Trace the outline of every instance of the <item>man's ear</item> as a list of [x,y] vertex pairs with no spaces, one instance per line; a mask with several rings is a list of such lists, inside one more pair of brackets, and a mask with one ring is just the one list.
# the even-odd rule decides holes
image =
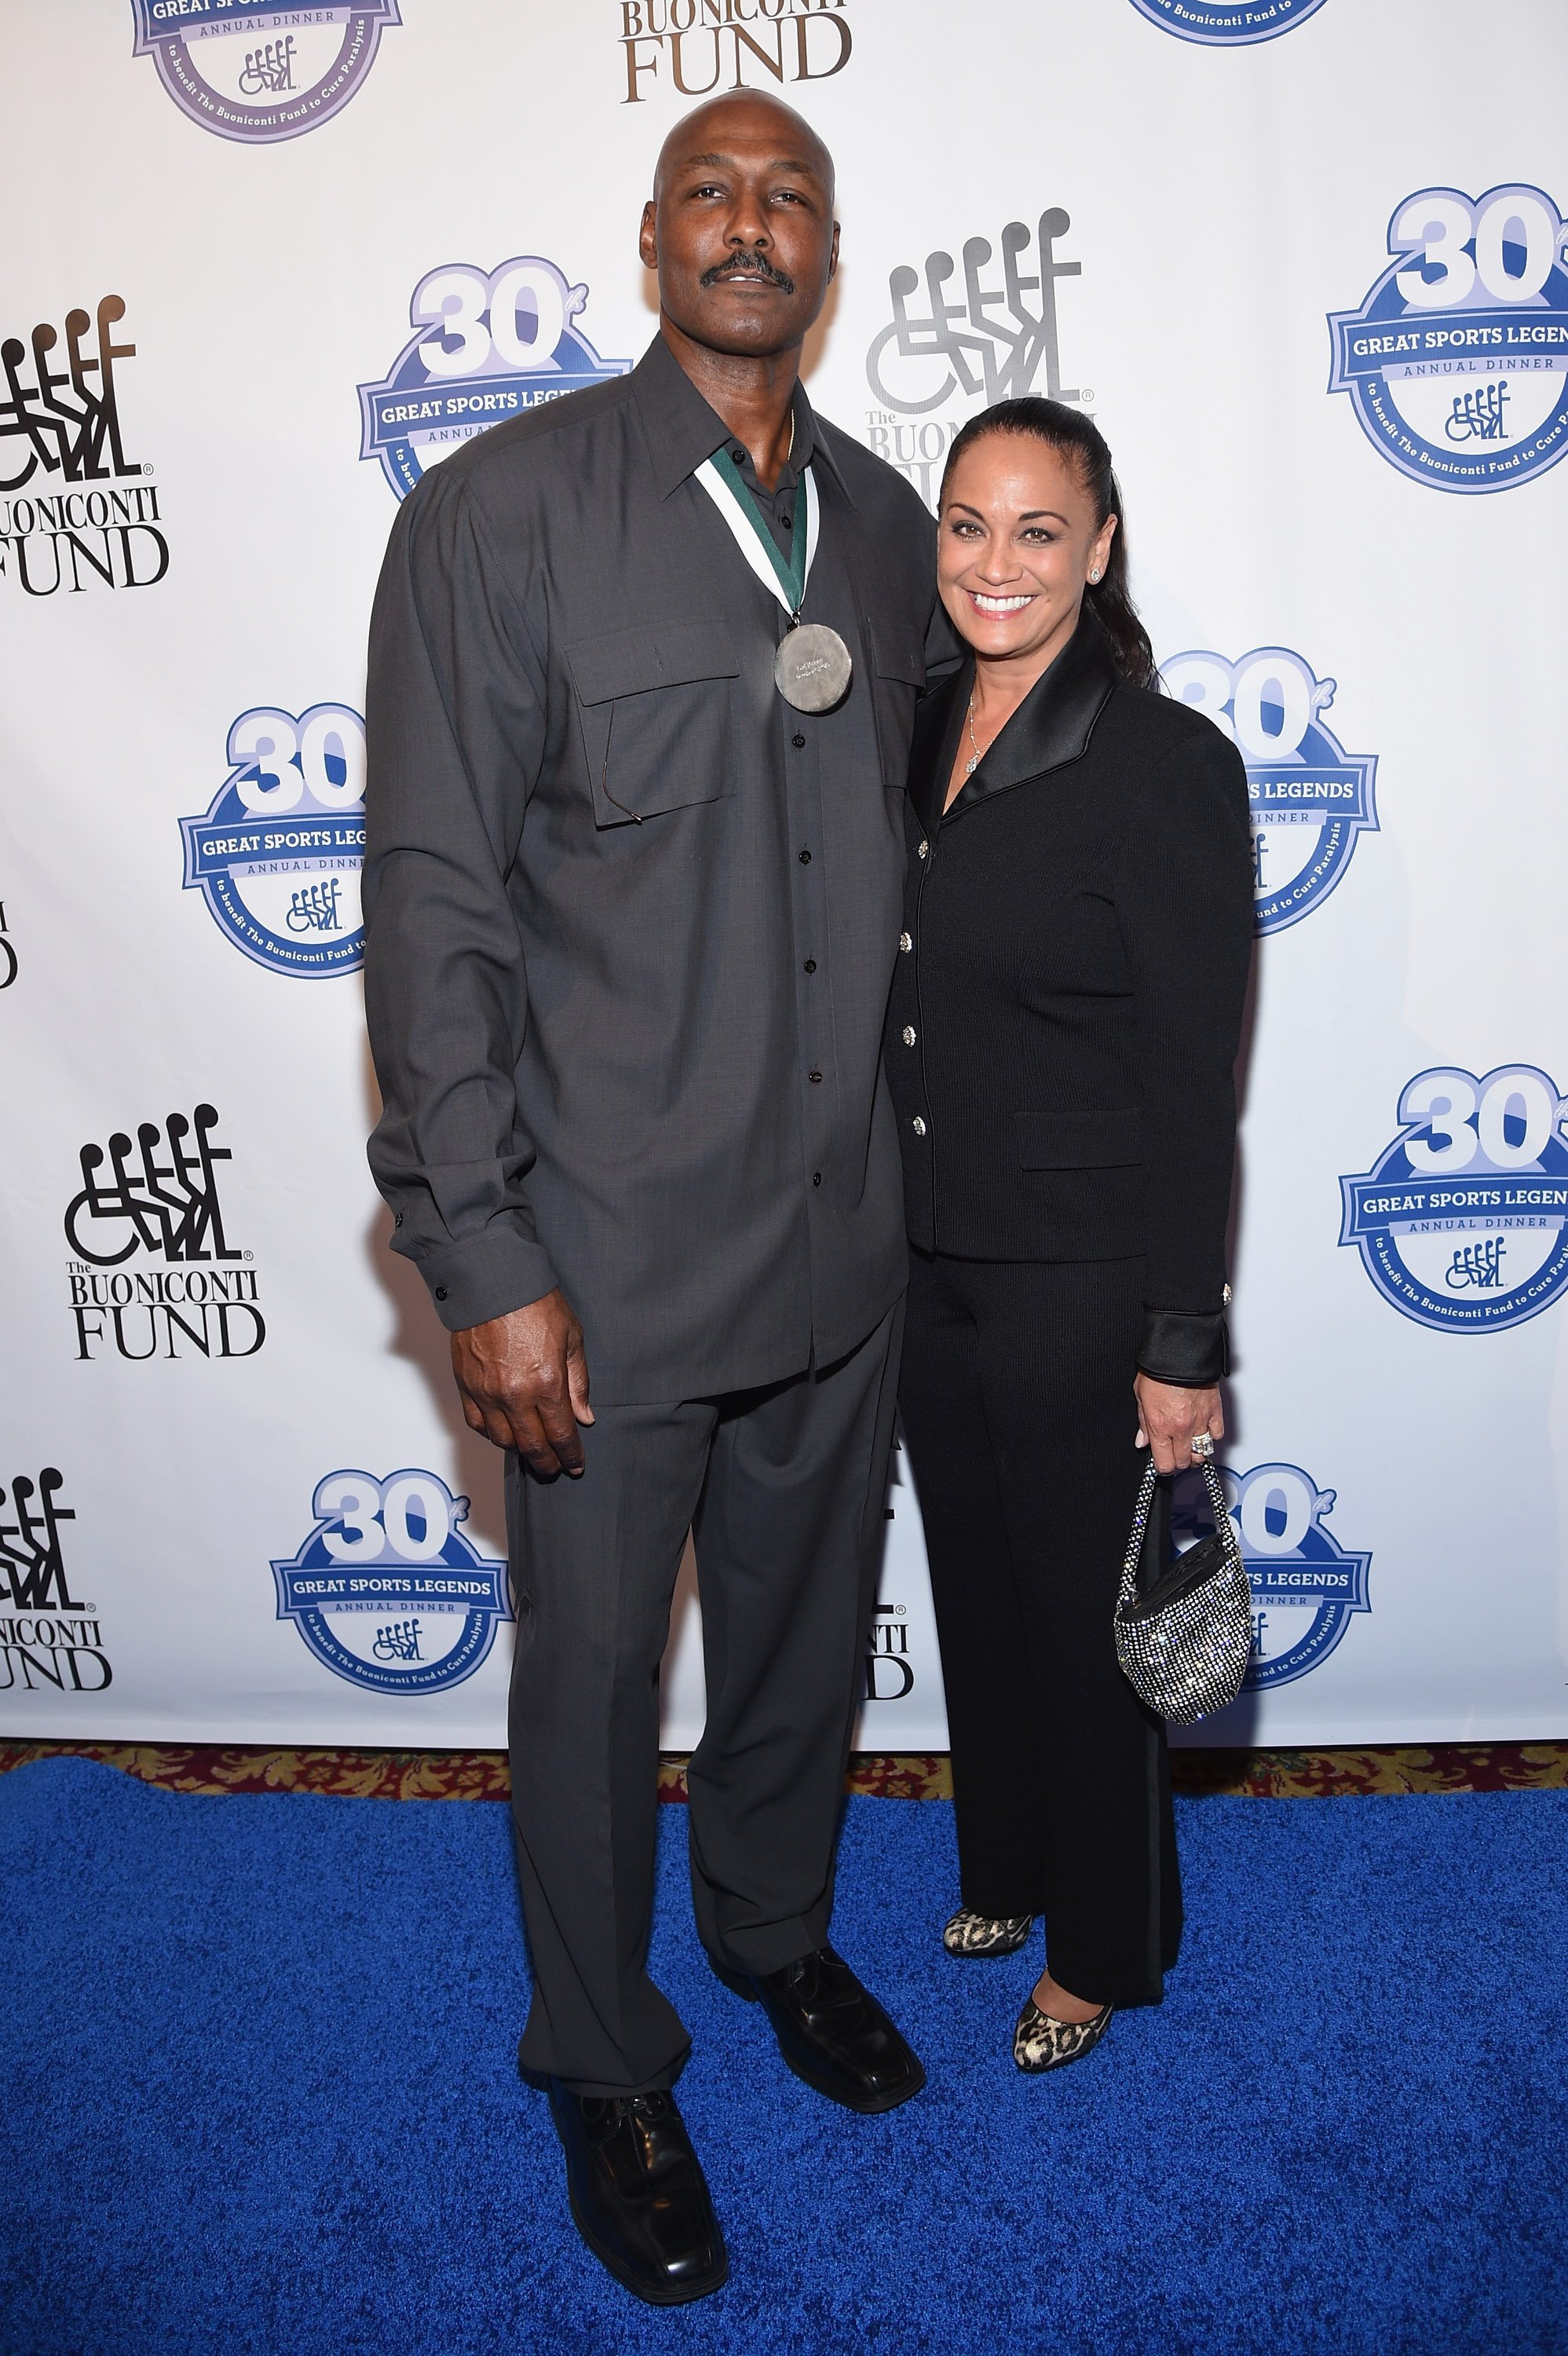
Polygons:
[[833,226],[829,260],[827,271],[827,280],[830,284],[836,274],[838,264],[840,238],[840,224],[835,220]]
[[657,266],[656,231],[656,204],[651,198],[645,205],[640,224],[638,239],[639,254],[645,267],[656,270]]

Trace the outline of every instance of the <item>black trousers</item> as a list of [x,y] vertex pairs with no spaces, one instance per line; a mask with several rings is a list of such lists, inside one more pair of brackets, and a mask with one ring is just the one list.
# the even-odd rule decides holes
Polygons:
[[1132,1383],[1143,1320],[1143,1262],[983,1263],[913,1252],[900,1405],[928,1550],[948,1708],[963,1903],[989,1917],[1044,1915],[1049,1967],[1061,1987],[1087,2000],[1129,2005],[1157,2002],[1180,1939],[1181,1908],[1164,1727],[1139,1701],[1115,1661],[1112,1621],[1140,1470]]
[[827,1938],[845,1772],[880,1555],[902,1303],[853,1352],[832,1366],[742,1394],[667,1404],[602,1406],[582,1437],[587,1466],[581,1479],[541,1482],[508,1460],[507,1514],[518,1615],[509,1727],[516,1848],[535,1981],[521,2059],[584,2094],[647,2091],[673,2083],[690,2044],[679,2016],[645,1971],[655,1860],[659,1667],[684,1539],[693,1531],[703,1621],[707,1720],[688,1772],[690,1867],[698,1931],[711,1957],[734,1971],[772,1972],[815,1950]]

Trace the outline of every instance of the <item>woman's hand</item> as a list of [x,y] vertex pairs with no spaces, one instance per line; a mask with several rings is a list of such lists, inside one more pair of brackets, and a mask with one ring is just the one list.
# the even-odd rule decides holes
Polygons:
[[1151,1445],[1157,1472],[1170,1473],[1187,1470],[1199,1461],[1191,1453],[1191,1440],[1206,1432],[1216,1443],[1223,1437],[1224,1422],[1218,1387],[1197,1389],[1163,1383],[1141,1372],[1134,1378],[1139,1419],[1136,1446]]

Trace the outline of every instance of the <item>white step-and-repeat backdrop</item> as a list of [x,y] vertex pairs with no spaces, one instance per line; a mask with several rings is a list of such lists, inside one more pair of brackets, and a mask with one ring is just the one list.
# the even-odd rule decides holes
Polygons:
[[[816,402],[933,497],[948,439],[987,401],[1038,390],[1092,411],[1117,454],[1137,588],[1169,686],[1235,734],[1253,781],[1261,960],[1243,1113],[1229,1473],[1255,1591],[1257,1651],[1245,1696],[1198,1740],[1283,1742],[1564,1736],[1564,1306],[1568,1258],[1563,677],[1568,511],[1568,15],[1556,1],[1061,0],[3,0],[5,261],[0,324],[0,586],[7,832],[0,856],[0,1011],[5,1076],[4,1442],[0,1463],[0,1728],[17,1734],[486,1747],[501,1741],[509,1642],[497,1456],[465,1434],[418,1280],[390,1257],[362,1144],[375,1113],[359,986],[363,637],[395,503],[467,434],[630,364],[655,327],[635,233],[660,139],[697,96],[741,85],[781,93],[820,126],[839,164],[844,268],[807,360]],[[898,1484],[866,1684],[865,1748],[940,1747],[944,1718],[915,1499]],[[685,1745],[700,1725],[699,1628],[683,1590],[667,1680],[667,1740]]]

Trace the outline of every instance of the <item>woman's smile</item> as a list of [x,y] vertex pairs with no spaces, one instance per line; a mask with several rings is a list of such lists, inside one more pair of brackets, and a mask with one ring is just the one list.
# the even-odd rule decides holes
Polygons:
[[998,595],[970,589],[966,593],[979,612],[989,615],[1004,616],[1018,613],[1033,602],[1035,593],[1022,593]]

